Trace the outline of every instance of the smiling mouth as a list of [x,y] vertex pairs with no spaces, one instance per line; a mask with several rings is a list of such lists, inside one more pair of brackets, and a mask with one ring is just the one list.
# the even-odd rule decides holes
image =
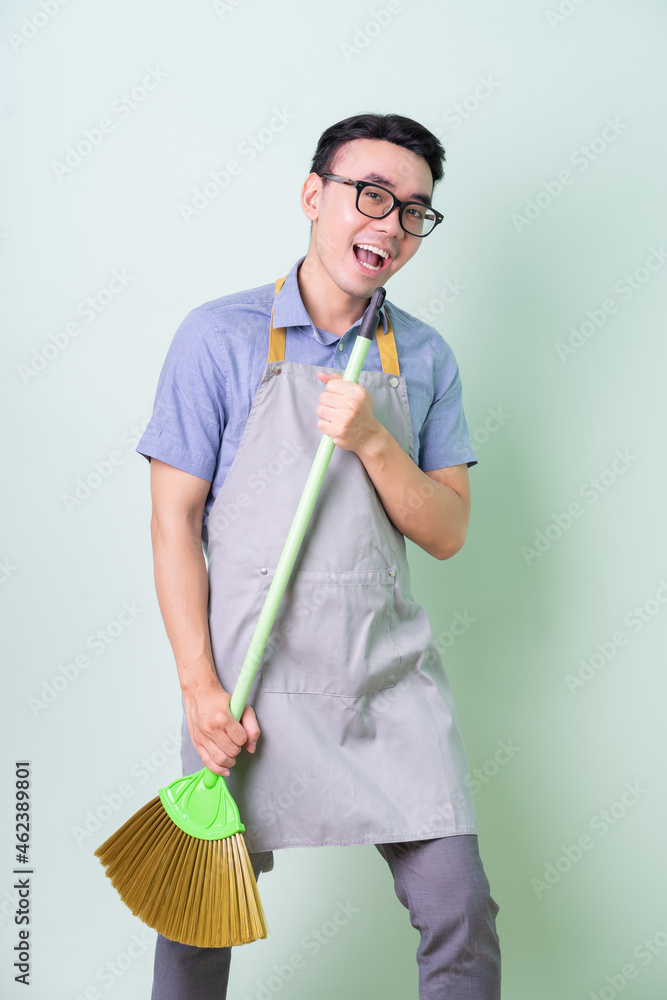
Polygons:
[[371,244],[354,244],[353,251],[358,262],[366,271],[378,273],[387,267],[391,261],[391,256],[386,250]]

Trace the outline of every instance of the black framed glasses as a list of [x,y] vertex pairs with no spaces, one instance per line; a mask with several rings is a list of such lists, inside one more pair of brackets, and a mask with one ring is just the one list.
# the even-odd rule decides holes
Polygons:
[[402,202],[389,190],[373,182],[355,180],[327,173],[319,176],[356,188],[356,207],[358,211],[368,217],[377,219],[387,217],[397,205],[399,209],[399,221],[402,228],[411,235],[422,238],[430,234],[436,226],[442,222],[444,217],[440,212],[421,202]]

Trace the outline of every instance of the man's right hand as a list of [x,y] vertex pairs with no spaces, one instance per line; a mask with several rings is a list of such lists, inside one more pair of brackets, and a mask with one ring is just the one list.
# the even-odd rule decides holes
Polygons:
[[230,696],[216,680],[199,685],[194,692],[183,692],[186,717],[191,740],[204,765],[217,774],[228,776],[237,756],[244,745],[254,753],[260,732],[254,710],[251,706],[246,705],[240,720],[236,720],[229,710]]

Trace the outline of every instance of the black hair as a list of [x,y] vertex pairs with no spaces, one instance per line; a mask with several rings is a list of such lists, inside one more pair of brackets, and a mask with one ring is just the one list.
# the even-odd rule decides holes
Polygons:
[[362,138],[384,140],[407,149],[424,158],[428,164],[432,174],[434,186],[444,177],[445,150],[438,138],[419,123],[409,118],[394,114],[380,114],[368,113],[353,116],[336,123],[325,130],[320,137],[311,165],[311,172],[321,174],[330,172],[338,152],[343,145],[353,140]]

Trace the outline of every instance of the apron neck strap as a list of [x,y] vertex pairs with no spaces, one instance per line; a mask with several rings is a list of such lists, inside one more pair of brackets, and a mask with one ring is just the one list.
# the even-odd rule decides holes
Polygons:
[[[376,339],[380,355],[383,373],[400,375],[398,359],[393,331],[388,314],[385,312],[387,320],[387,331],[383,335],[382,324],[378,323],[376,331]],[[285,361],[285,327],[275,329],[273,325],[273,305],[271,312],[268,362]],[[275,280],[275,295],[277,295],[287,276]]]

